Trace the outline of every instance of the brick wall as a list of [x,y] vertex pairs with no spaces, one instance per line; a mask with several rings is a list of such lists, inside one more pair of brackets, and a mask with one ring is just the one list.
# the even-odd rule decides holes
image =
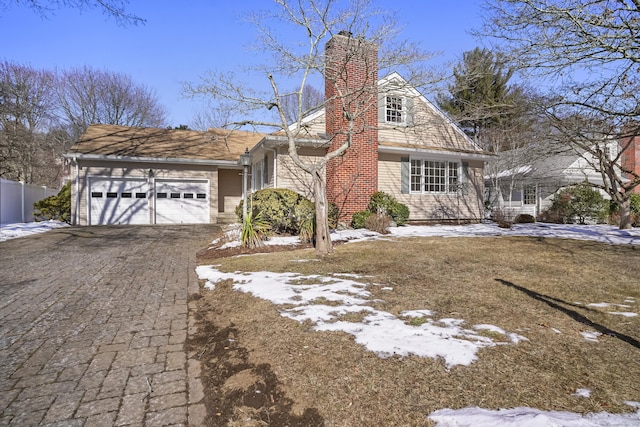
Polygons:
[[[625,147],[631,139],[631,143],[629,147],[623,152],[621,160],[623,168],[633,170],[638,174],[640,174],[640,136],[632,136],[634,137],[623,138],[620,142],[621,147]],[[634,188],[633,192],[640,194],[640,185]]]
[[[349,222],[353,213],[367,208],[371,194],[377,191],[378,177],[378,132],[377,128],[378,110],[377,79],[378,80],[377,47],[371,43],[344,33],[340,33],[332,38],[325,47],[325,94],[328,101],[326,109],[326,133],[332,137],[331,151],[335,150],[351,138],[350,146],[344,155],[333,159],[327,164],[327,194],[329,201],[336,203],[341,210],[341,220]],[[350,130],[350,121],[346,117],[350,113],[354,119]]]

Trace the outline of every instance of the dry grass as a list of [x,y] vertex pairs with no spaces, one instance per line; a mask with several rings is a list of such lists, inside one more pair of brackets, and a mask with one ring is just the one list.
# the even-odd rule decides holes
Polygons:
[[[382,299],[375,307],[397,315],[403,310],[428,309],[436,312],[436,318],[452,317],[464,319],[467,325],[486,323],[526,336],[530,341],[481,349],[476,363],[447,370],[442,360],[413,357],[381,359],[354,342],[346,333],[312,331],[312,327],[281,317],[273,304],[233,290],[230,282],[218,285],[215,291],[204,291],[200,304],[200,336],[192,342],[194,353],[215,333],[233,331],[232,346],[223,352],[203,354],[207,394],[220,396],[228,379],[242,370],[254,373],[256,385],[264,384],[264,400],[255,406],[245,400],[209,398],[210,425],[311,425],[344,426],[395,425],[418,426],[430,425],[426,415],[437,409],[476,406],[492,409],[528,406],[544,410],[563,410],[579,412],[620,412],[632,410],[622,402],[640,400],[640,317],[625,317],[606,313],[614,309],[589,307],[584,304],[604,302],[619,304],[632,297],[631,308],[617,310],[640,313],[640,250],[591,242],[533,238],[419,238],[340,245],[331,256],[316,261],[312,249],[220,259],[220,269],[227,271],[291,271],[305,274],[354,273],[371,277],[366,280],[393,287],[392,293],[372,286],[373,298]],[[599,342],[587,342],[579,332],[600,330]],[[590,398],[575,397],[578,387],[593,390]]]

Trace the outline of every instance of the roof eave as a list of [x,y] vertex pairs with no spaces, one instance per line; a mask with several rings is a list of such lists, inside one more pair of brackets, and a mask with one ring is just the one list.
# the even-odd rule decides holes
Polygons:
[[204,165],[217,166],[235,167],[239,166],[239,160],[219,160],[197,159],[193,159],[162,157],[139,157],[108,155],[87,154],[74,152],[65,153],[64,157],[71,160],[101,161],[110,162],[139,163],[146,163],[155,164],[159,163],[178,164]]
[[398,147],[379,145],[379,152],[383,153],[400,154],[426,154],[439,156],[456,157],[462,157],[463,159],[480,160],[489,162],[497,160],[495,155],[494,155],[483,152],[476,152],[439,150],[415,147]]
[[[270,135],[262,139],[254,148],[254,149],[260,146],[263,146],[269,148],[279,147],[283,146],[287,146],[289,142],[288,138],[285,136]],[[330,141],[326,139],[304,138],[297,138],[296,141],[296,146],[304,147],[308,147],[321,148],[330,146]]]

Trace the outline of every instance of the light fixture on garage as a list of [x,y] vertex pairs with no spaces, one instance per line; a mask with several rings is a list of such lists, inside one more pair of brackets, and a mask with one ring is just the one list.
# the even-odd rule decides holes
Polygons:
[[243,167],[243,217],[242,215],[243,223],[245,222],[247,211],[247,186],[248,172],[248,168],[251,164],[252,159],[250,154],[248,148],[245,148],[245,152],[240,156],[240,160]]

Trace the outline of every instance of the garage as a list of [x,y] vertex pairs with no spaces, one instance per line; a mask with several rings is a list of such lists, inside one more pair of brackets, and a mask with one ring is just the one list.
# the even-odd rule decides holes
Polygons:
[[150,224],[150,217],[148,195],[149,186],[146,179],[123,179],[90,177],[89,182],[89,225],[129,224]]
[[154,197],[155,205],[155,224],[188,224],[209,223],[210,219],[209,180],[156,180],[155,185]]

